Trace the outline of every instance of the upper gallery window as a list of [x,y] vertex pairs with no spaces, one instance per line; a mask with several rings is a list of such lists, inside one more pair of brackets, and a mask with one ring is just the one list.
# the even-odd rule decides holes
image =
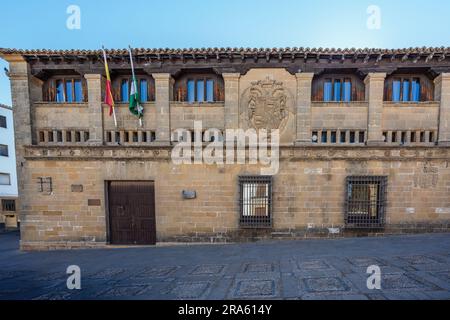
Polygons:
[[329,74],[325,74],[315,78],[313,81],[312,96],[312,101],[335,102],[339,102],[362,101],[364,98],[364,85],[358,77],[351,75],[342,75],[338,74],[334,75]]
[[386,101],[401,102],[409,102],[432,101],[433,90],[433,86],[431,81],[425,76],[397,75],[388,78],[385,83],[385,93],[384,93]]
[[221,77],[213,73],[203,73],[198,74],[184,74],[176,80],[175,87],[175,100],[178,101],[193,103],[206,103],[219,101],[223,101],[224,99],[223,81]]
[[[136,76],[137,86],[139,97],[141,102],[147,102],[155,100],[155,87],[153,78],[148,76]],[[131,89],[132,77],[130,76],[122,76],[115,79],[115,84],[113,87],[115,101],[125,103],[129,102],[130,93]]]
[[86,101],[86,90],[85,81],[80,77],[69,77],[66,76],[62,77],[55,77],[48,80],[44,86],[44,90],[43,95],[44,101],[63,103],[78,103]]

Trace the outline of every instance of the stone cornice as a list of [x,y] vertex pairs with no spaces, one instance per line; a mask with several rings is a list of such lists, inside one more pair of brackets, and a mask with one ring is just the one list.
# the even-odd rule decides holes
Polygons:
[[[339,160],[362,161],[422,161],[441,160],[450,161],[450,147],[444,147],[434,146],[430,147],[418,146],[399,147],[393,146],[357,146],[353,147],[345,146],[310,146],[306,147],[292,146],[282,146],[280,149],[280,159],[290,161],[318,161]],[[25,149],[25,158],[28,160],[55,160],[78,161],[171,161],[171,153],[172,147],[168,146],[27,146]]]

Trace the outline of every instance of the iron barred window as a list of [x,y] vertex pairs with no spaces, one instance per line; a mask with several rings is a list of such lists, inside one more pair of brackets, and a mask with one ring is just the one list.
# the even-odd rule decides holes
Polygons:
[[239,199],[240,209],[240,226],[244,228],[268,228],[272,227],[272,176],[239,176],[239,191],[240,195]]
[[383,176],[351,176],[347,178],[346,184],[345,221],[346,227],[353,228],[382,228],[385,223],[386,194],[387,184],[387,177]]
[[16,210],[15,200],[3,199],[2,202],[2,211],[7,212],[15,212]]

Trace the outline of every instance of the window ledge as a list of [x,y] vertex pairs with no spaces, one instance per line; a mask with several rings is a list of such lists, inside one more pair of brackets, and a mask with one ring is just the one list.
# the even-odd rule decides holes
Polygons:
[[368,105],[368,101],[355,101],[345,102],[327,101],[313,101],[311,102],[312,106],[317,106],[336,107],[365,107]]
[[[122,108],[126,107],[127,109],[129,106],[129,102],[117,102],[116,100],[115,105],[115,107]],[[146,105],[154,105],[155,103],[155,101],[150,101],[146,102],[141,102],[141,105],[145,106]],[[109,105],[102,103],[103,108],[104,107],[108,107],[109,109]]]
[[39,107],[88,107],[88,102],[50,102],[40,101],[38,102],[34,102],[34,106]]
[[224,101],[206,102],[194,102],[192,103],[188,102],[172,101],[170,102],[171,106],[180,107],[223,107],[224,103]]
[[411,107],[418,106],[431,107],[435,107],[439,106],[440,102],[438,101],[424,101],[414,102],[410,101],[406,102],[400,101],[401,102],[388,101],[384,101],[383,103],[385,107]]

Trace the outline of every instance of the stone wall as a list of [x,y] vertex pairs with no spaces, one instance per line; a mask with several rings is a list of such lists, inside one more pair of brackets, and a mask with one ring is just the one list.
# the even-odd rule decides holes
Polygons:
[[[113,180],[151,180],[155,183],[157,241],[231,241],[265,237],[280,237],[329,236],[328,227],[344,227],[345,177],[352,175],[388,175],[386,232],[405,232],[404,229],[417,230],[411,226],[423,226],[425,231],[435,227],[442,231],[449,227],[450,209],[449,195],[450,167],[448,150],[432,148],[387,148],[383,150],[372,148],[312,148],[299,150],[295,148],[282,148],[280,171],[273,179],[273,207],[274,229],[269,231],[247,231],[239,228],[238,185],[237,179],[239,175],[260,174],[260,167],[253,165],[227,165],[218,167],[214,165],[175,165],[169,160],[170,149],[101,148],[96,149],[62,148],[32,148],[27,151],[25,185],[21,200],[26,204],[22,219],[22,248],[29,249],[74,246],[105,245],[108,241],[107,221],[108,217],[105,182]],[[50,194],[39,192],[36,179],[43,176],[52,178],[54,191]],[[197,199],[184,200],[181,194],[185,189],[197,191]],[[341,230],[341,235],[348,235],[348,231]]]

